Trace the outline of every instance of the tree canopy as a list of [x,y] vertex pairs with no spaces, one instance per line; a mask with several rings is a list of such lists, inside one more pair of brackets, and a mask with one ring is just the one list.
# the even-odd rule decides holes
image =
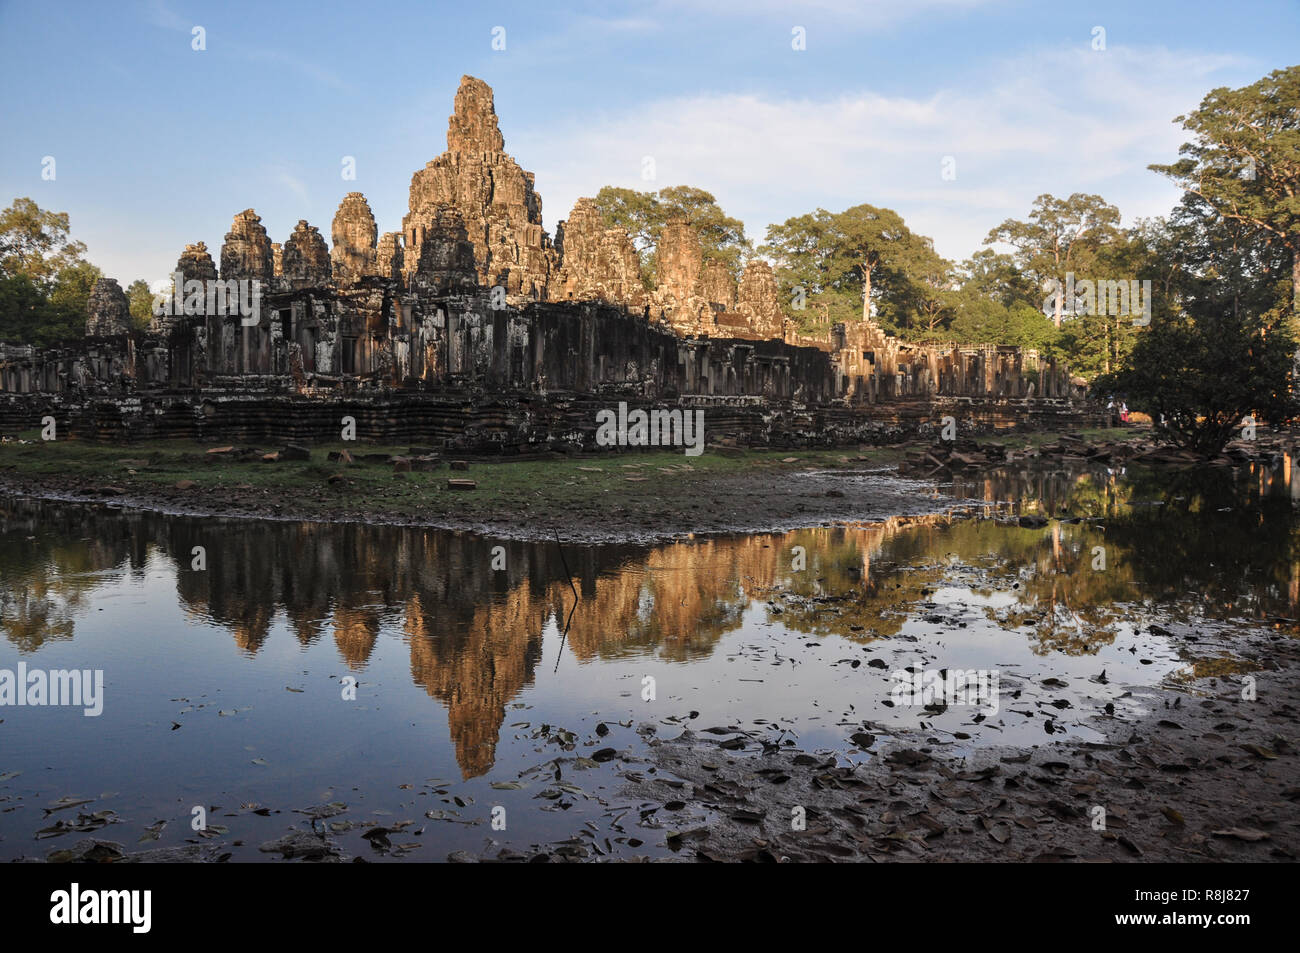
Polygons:
[[1217,88],[1209,93],[1195,112],[1175,119],[1194,135],[1193,141],[1182,145],[1178,162],[1148,167],[1166,176],[1225,219],[1250,228],[1259,243],[1280,248],[1291,264],[1292,313],[1300,317],[1300,65],[1274,71],[1255,83],[1240,89]]
[[745,235],[742,222],[725,214],[712,194],[699,188],[684,185],[664,188],[656,192],[642,192],[630,189],[605,186],[597,193],[595,203],[607,227],[624,227],[631,236],[640,256],[643,282],[650,288],[656,277],[656,249],[663,227],[678,216],[683,218],[698,229],[704,259],[722,262],[736,278],[753,248]]
[[[1075,193],[1064,200],[1048,194],[1038,195],[1026,220],[1008,219],[990,231],[984,244],[1003,243],[1014,247],[1016,261],[1023,273],[1044,290],[1050,281],[1066,282],[1068,272],[1086,276],[1096,269],[1102,249],[1119,237],[1120,211],[1098,195]],[[1053,310],[1053,321],[1059,329],[1066,314],[1065,295],[1058,289]]]
[[1128,363],[1117,372],[1097,378],[1093,389],[1099,396],[1118,395],[1151,416],[1157,431],[1178,445],[1208,456],[1218,453],[1229,440],[1246,431],[1249,422],[1280,424],[1295,414],[1297,407],[1289,388],[1296,343],[1287,324],[1274,322],[1253,311],[1211,310],[1207,302],[1185,312],[1166,315],[1138,339]]
[[774,261],[778,278],[788,295],[793,319],[806,329],[837,321],[871,317],[890,330],[934,335],[952,317],[952,300],[948,295],[956,283],[951,264],[936,253],[931,240],[910,230],[896,211],[863,204],[835,214],[823,209],[768,227],[767,239],[760,251]]
[[19,344],[49,345],[84,335],[87,299],[101,271],[84,259],[85,245],[71,239],[68,214],[42,210],[31,198],[18,198],[0,214],[0,341]]
[[[1257,242],[1254,225],[1223,216],[1194,194],[1188,194],[1167,220],[1143,225],[1149,249],[1160,262],[1161,293],[1156,294],[1151,325],[1143,329],[1116,371],[1101,376],[1092,384],[1096,395],[1121,394],[1137,409],[1151,414],[1158,433],[1177,444],[1203,454],[1214,454],[1242,431],[1245,420],[1279,425],[1299,411],[1292,390],[1296,345],[1290,312],[1289,262],[1282,246]],[[1168,255],[1177,266],[1169,270],[1163,258]]]
[[70,238],[70,223],[68,214],[42,210],[31,198],[16,198],[10,207],[0,212],[0,271],[10,275],[23,274],[35,280],[52,280],[61,269],[81,262],[86,251],[85,245]]

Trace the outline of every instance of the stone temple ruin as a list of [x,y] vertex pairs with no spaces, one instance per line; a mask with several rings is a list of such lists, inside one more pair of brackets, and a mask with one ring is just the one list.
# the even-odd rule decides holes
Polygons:
[[[787,326],[771,266],[752,260],[737,278],[720,262],[705,259],[696,227],[682,219],[665,226],[657,248],[658,284],[644,288],[635,245],[625,230],[605,227],[592,199],[580,198],[552,241],[542,226],[542,204],[531,174],[506,153],[489,85],[466,75],[457,90],[444,153],[414,173],[400,231],[381,233],[363,194],[344,195],[325,239],[318,228],[300,220],[283,243],[273,243],[253,208],[236,214],[216,259],[202,240],[185,247],[174,269],[185,279],[177,301],[196,288],[209,290],[199,307],[156,316],[147,331],[132,331],[126,296],[116,280],[100,279],[89,299],[86,339],[47,349],[0,345],[0,430],[29,429],[50,413],[75,434],[110,437],[152,436],[337,438],[339,415],[353,413],[362,439],[419,439],[499,451],[592,443],[595,410],[612,399],[708,408],[710,438],[754,443],[865,439],[888,429],[936,423],[941,413],[993,425],[1080,413],[1067,370],[1014,347],[921,346],[901,342],[866,319],[836,326],[825,339],[805,337]],[[254,322],[236,308],[239,282],[260,282],[260,306]]]

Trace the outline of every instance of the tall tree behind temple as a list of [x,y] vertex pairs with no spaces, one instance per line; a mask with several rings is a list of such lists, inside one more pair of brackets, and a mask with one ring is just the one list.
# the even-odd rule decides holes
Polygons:
[[[1096,309],[1067,311],[1057,337],[1058,346],[1074,373],[1089,378],[1113,371],[1132,350],[1143,328],[1134,321],[1145,319],[1143,306],[1138,299],[1143,295],[1141,280],[1146,277],[1152,265],[1151,252],[1146,243],[1148,237],[1139,229],[1112,232],[1105,241],[1090,252],[1086,273],[1075,277],[1093,279],[1100,290],[1103,282],[1118,282],[1128,295],[1127,302],[1104,301],[1099,290]],[[1133,294],[1132,281],[1139,281],[1136,298]],[[1154,295],[1157,287],[1154,281],[1150,289]]]
[[897,263],[904,279],[899,297],[902,306],[898,314],[899,330],[916,340],[927,341],[947,340],[950,336],[948,331],[957,312],[960,277],[953,263],[937,254],[930,239],[918,237],[903,253]]
[[790,316],[805,328],[831,322],[873,318],[888,330],[912,336],[923,329],[935,334],[952,316],[941,296],[950,283],[950,265],[937,255],[929,239],[912,233],[897,212],[864,204],[834,214],[823,209],[770,226],[762,252],[774,260],[786,301],[800,301],[797,292],[802,291],[804,307],[793,306]]
[[[1027,220],[1008,219],[990,231],[984,244],[1005,243],[1015,248],[1015,257],[1020,269],[1042,289],[1052,280],[1065,283],[1068,272],[1083,277],[1096,277],[1097,258],[1101,249],[1119,238],[1119,209],[1107,203],[1098,195],[1075,193],[1063,200],[1048,194],[1040,195],[1034,202]],[[1053,322],[1059,328],[1066,315],[1067,305],[1062,292],[1058,291],[1053,312]]]
[[988,247],[976,251],[961,267],[965,279],[964,284],[973,290],[1008,307],[1023,304],[1036,306],[1042,295],[1032,280],[1022,272],[1011,255],[996,252]]
[[665,188],[656,192],[641,192],[630,189],[605,186],[597,194],[595,202],[607,226],[625,228],[631,236],[640,256],[643,282],[648,289],[653,286],[656,275],[655,251],[663,226],[676,217],[683,217],[699,231],[702,252],[705,259],[719,261],[726,265],[734,277],[739,278],[744,262],[752,250],[742,222],[725,214],[711,193],[694,187],[682,185]]
[[129,302],[132,326],[137,330],[145,330],[150,326],[153,316],[152,312],[154,297],[147,282],[142,279],[136,279],[127,287],[126,292]]
[[0,341],[17,344],[49,345],[80,337],[85,333],[87,299],[101,272],[84,259],[85,245],[71,239],[68,214],[43,210],[30,198],[18,198],[0,214]]
[[6,274],[23,274],[35,281],[52,281],[60,269],[81,262],[86,251],[86,245],[70,239],[70,223],[68,214],[42,210],[31,198],[16,198],[9,208],[0,213],[0,269]]
[[1209,92],[1195,112],[1175,119],[1196,136],[1180,148],[1181,160],[1169,165],[1151,165],[1151,169],[1165,175],[1225,218],[1250,228],[1260,242],[1283,249],[1291,267],[1292,326],[1300,330],[1300,65],[1276,71],[1247,87],[1234,90],[1222,87]]
[[77,336],[84,335],[88,300],[97,280],[102,276],[100,269],[85,260],[64,266],[58,271],[50,287],[49,298],[51,305],[60,312],[66,314],[75,326]]
[[1012,345],[1037,349],[1046,356],[1055,356],[1060,333],[1040,309],[1042,294],[1032,281],[1020,271],[1012,256],[985,248],[978,251],[958,267],[960,286],[954,295],[955,316],[949,327],[949,337],[958,343]]

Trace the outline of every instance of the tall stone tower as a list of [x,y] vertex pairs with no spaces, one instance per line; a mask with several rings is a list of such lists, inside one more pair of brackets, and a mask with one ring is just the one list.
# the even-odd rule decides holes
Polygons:
[[537,300],[545,298],[553,274],[558,270],[558,255],[542,227],[542,200],[534,189],[534,176],[504,152],[504,141],[498,125],[491,88],[481,80],[464,75],[457,93],[447,135],[447,151],[414,174],[410,188],[409,210],[402,223],[405,242],[404,265],[408,278],[417,272],[421,262],[438,261],[444,256],[427,253],[423,246],[434,231],[435,222],[445,223],[447,206],[458,212],[473,250],[474,264],[480,286],[504,285],[508,295]]

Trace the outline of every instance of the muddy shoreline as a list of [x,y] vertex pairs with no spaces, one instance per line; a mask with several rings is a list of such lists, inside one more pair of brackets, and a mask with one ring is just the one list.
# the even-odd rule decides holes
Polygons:
[[[922,731],[890,734],[867,722],[856,735],[864,744],[853,758],[756,743],[741,725],[724,736],[687,730],[674,739],[650,742],[654,775],[628,783],[625,796],[648,802],[685,801],[691,807],[663,818],[682,860],[784,862],[794,861],[1233,862],[1294,861],[1300,849],[1300,763],[1296,748],[1300,710],[1292,703],[1300,686],[1300,648],[1295,639],[1266,629],[1209,636],[1185,626],[1176,634],[1190,650],[1233,653],[1255,679],[1256,700],[1244,700],[1242,676],[1209,676],[1139,691],[1149,712],[1138,719],[1093,712],[1092,724],[1106,735],[1106,742],[1051,742],[1026,748],[988,746],[954,757],[953,742]],[[794,806],[806,811],[806,830],[792,830]],[[746,741],[739,751],[727,742]]]

